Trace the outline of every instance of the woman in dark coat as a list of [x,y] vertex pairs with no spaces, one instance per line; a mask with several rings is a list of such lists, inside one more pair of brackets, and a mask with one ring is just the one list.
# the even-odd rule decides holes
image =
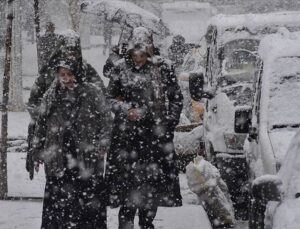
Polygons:
[[175,127],[177,125],[182,107],[182,95],[172,68],[163,58],[153,55],[152,35],[144,28],[140,27],[134,30],[127,57],[121,61],[114,69],[108,89],[108,93],[112,102],[113,111],[115,114],[110,151],[108,157],[108,165],[107,178],[110,184],[111,198],[112,204],[116,206],[121,205],[119,216],[119,229],[132,228],[135,214],[138,208],[139,214],[139,224],[142,229],[149,229],[154,228],[153,222],[158,206],[182,206],[182,201],[179,184],[178,171],[175,165],[176,157],[172,140]]
[[70,60],[64,60],[58,62],[57,71],[57,77],[52,84],[46,93],[41,103],[40,110],[35,129],[33,145],[33,159],[36,165],[41,162],[45,164],[46,182],[41,228],[46,229],[86,228],[95,229],[106,229],[106,211],[107,201],[106,188],[103,176],[104,170],[104,154],[108,150],[110,135],[110,113],[103,94],[99,88],[91,84],[82,81],[81,64]]

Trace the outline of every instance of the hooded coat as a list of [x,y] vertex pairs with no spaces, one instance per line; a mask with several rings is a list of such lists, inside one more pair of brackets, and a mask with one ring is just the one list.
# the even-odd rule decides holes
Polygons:
[[89,228],[106,229],[106,219],[107,191],[105,182],[103,177],[104,169],[104,157],[103,153],[109,149],[111,116],[110,110],[106,103],[105,97],[95,85],[84,82],[80,82],[73,90],[66,90],[61,88],[55,79],[51,86],[46,93],[42,100],[34,134],[32,157],[33,161],[43,162],[45,166],[46,180],[45,194],[43,207],[42,224],[42,229],[51,228]]
[[[123,59],[113,70],[112,76],[108,88],[108,95],[112,102],[112,109],[115,114],[112,135],[111,146],[108,158],[107,180],[109,180],[112,205],[125,204],[132,196],[137,205],[144,205],[151,202],[158,206],[181,206],[182,202],[180,191],[178,175],[178,170],[175,163],[176,159],[173,142],[173,133],[176,125],[178,124],[180,113],[182,109],[182,95],[175,75],[171,65],[166,60],[158,56],[150,58],[145,65],[139,69],[135,68],[130,58]],[[137,122],[127,120],[127,113],[130,108],[138,108],[143,118]]]
[[[45,95],[40,106],[40,112],[36,124],[36,129],[34,135],[33,159],[36,161],[43,161],[45,164],[47,176],[56,176],[65,169],[64,158],[68,152],[77,152],[75,156],[79,164],[85,168],[92,166],[92,171],[97,171],[97,164],[89,165],[90,161],[94,158],[99,159],[97,154],[99,149],[109,149],[111,116],[104,95],[94,85],[87,83],[79,84],[74,90],[72,95],[67,92],[58,90],[57,81],[55,80],[50,88]],[[65,148],[68,143],[69,147]]]
[[66,58],[66,52],[71,49],[77,56],[77,62],[80,66],[80,73],[82,78],[81,80],[85,82],[93,83],[101,89],[105,94],[105,87],[103,82],[101,78],[97,72],[90,64],[83,60],[82,55],[79,38],[76,37],[71,40],[66,37],[65,39],[61,38],[51,55],[48,62],[43,65],[39,72],[39,75],[34,84],[31,90],[30,95],[28,102],[28,109],[32,117],[35,121],[40,103],[45,93],[50,87],[55,78],[56,74],[56,66],[59,59]]

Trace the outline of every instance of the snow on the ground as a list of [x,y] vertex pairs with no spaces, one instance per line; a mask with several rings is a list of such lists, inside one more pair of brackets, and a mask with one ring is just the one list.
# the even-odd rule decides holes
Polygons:
[[27,136],[27,132],[28,126],[30,122],[30,117],[29,113],[25,112],[9,112],[8,115],[8,137],[10,138],[14,138],[18,139],[19,138],[23,138]]
[[[40,228],[41,220],[42,200],[34,201],[0,201],[0,228],[3,229],[36,229]],[[211,229],[211,227],[204,211],[202,207],[198,205],[184,205],[186,206],[175,208],[159,208],[157,215],[154,221],[155,228],[160,229],[182,229],[186,228],[191,229]],[[107,220],[109,229],[117,229],[118,225],[118,209],[112,209],[108,208],[108,215]],[[138,228],[138,217],[136,217],[135,228]]]
[[41,164],[39,172],[34,174],[34,179],[32,180],[29,179],[29,173],[25,169],[26,153],[8,153],[7,159],[8,163],[8,196],[13,197],[38,197],[42,198],[44,195],[45,177],[44,168]]

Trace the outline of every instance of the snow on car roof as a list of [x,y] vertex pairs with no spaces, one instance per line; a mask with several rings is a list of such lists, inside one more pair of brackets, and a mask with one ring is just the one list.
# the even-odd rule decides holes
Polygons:
[[[97,1],[92,0],[88,1],[84,1],[88,3],[87,10],[96,14],[100,11],[103,10],[103,12],[108,13],[107,17],[110,18],[116,15],[117,11],[123,10],[127,12],[129,12],[133,14],[142,15],[149,18],[149,20],[151,20],[155,19],[158,21],[161,19],[149,11],[143,9],[135,4],[128,1],[111,0],[107,1]],[[100,2],[104,2],[106,4],[101,5]],[[107,7],[107,9],[103,8],[102,10],[101,7]]]
[[259,54],[261,58],[264,62],[268,61],[272,62],[274,60],[279,57],[296,56],[300,56],[300,32],[293,32],[291,33],[287,31],[283,31],[283,33],[272,34],[265,37],[262,40],[259,47]]
[[280,12],[260,14],[248,14],[232,15],[228,15],[220,14],[212,17],[209,24],[218,27],[221,33],[225,32],[227,30],[232,29],[236,29],[244,27],[247,27],[250,31],[254,31],[261,27],[270,26],[274,26],[278,27],[285,26],[289,27],[290,26],[300,26],[300,11],[283,11],[285,12]]
[[162,8],[165,10],[174,10],[183,11],[187,10],[189,11],[194,10],[205,9],[209,9],[213,8],[210,3],[203,3],[191,1],[177,1],[179,2],[168,3],[164,3],[162,4]]

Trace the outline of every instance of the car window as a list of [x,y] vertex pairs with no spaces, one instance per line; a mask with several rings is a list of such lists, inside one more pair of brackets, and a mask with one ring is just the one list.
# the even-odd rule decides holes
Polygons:
[[286,57],[277,59],[272,66],[273,71],[270,77],[270,81],[269,92],[270,97],[268,110],[269,122],[269,128],[282,128],[288,126],[299,126],[300,122],[300,115],[299,117],[300,106],[300,57]]
[[251,39],[243,39],[239,40],[235,40],[230,42],[224,45],[223,52],[222,69],[223,67],[223,75],[228,75],[247,78],[251,81],[254,76],[255,71],[257,68],[258,59],[257,52],[259,41]]

